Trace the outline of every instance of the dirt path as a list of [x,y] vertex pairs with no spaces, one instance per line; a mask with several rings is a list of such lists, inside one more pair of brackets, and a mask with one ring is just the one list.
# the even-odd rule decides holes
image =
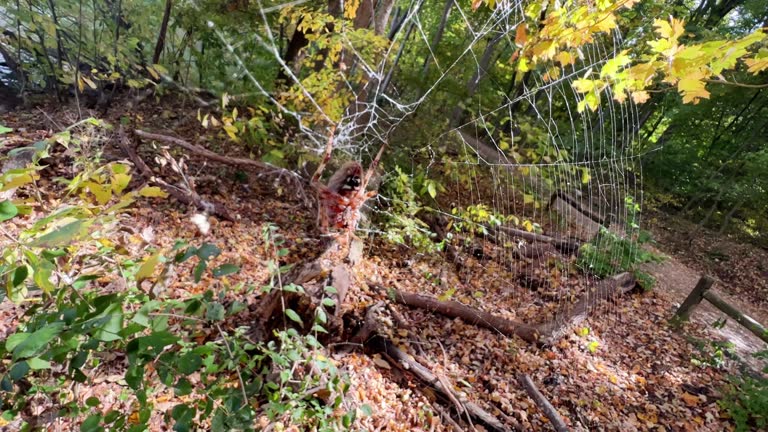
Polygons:
[[[691,315],[691,321],[701,324],[706,327],[713,340],[728,341],[734,344],[734,351],[745,363],[757,371],[761,370],[762,364],[751,355],[761,350],[768,349],[768,345],[748,330],[730,318],[706,301],[702,301]],[[670,256],[665,262],[644,264],[642,268],[657,279],[656,289],[660,294],[668,296],[671,304],[675,304],[675,308],[684,301],[699,279],[701,274],[683,264],[674,257]],[[725,301],[742,311],[753,316],[757,313],[748,305],[722,290],[723,282],[717,279],[712,290]],[[712,324],[722,319],[727,319],[725,326],[716,329]]]

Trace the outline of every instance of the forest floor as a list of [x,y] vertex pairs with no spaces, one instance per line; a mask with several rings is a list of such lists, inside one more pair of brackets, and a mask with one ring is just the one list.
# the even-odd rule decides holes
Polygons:
[[[768,322],[768,252],[758,247],[734,241],[711,230],[700,230],[692,223],[660,214],[649,227],[658,241],[656,250],[668,256],[663,262],[645,264],[642,268],[657,279],[656,290],[665,295],[674,303],[681,305],[703,274],[714,277],[716,281],[712,290],[724,300],[764,325]],[[691,316],[691,320],[706,326],[713,340],[731,344],[734,353],[755,371],[760,371],[764,364],[752,355],[767,348],[766,343],[708,302],[702,301]],[[718,322],[726,324],[714,326]]]
[[[519,339],[418,309],[398,308],[406,324],[392,337],[402,348],[422,359],[432,370],[454,383],[456,390],[501,419],[512,418],[526,430],[553,430],[546,418],[517,382],[517,374],[527,373],[574,430],[625,431],[732,431],[732,423],[718,403],[726,387],[728,375],[737,370],[738,363],[708,342],[724,335],[712,328],[703,308],[694,312],[695,319],[681,331],[668,326],[668,320],[697,279],[696,266],[708,267],[692,256],[678,255],[675,245],[666,243],[664,223],[654,227],[662,250],[674,258],[649,268],[659,279],[659,288],[649,293],[633,293],[595,310],[589,318],[551,347],[537,348]],[[208,235],[197,234],[186,209],[171,200],[132,207],[120,219],[127,229],[115,231],[113,242],[125,246],[128,259],[146,259],[148,248],[169,249],[177,239],[214,242],[223,252],[220,260],[236,262],[243,271],[230,277],[230,283],[262,284],[269,277],[264,263],[268,258],[260,233],[264,223],[277,224],[289,250],[285,264],[304,262],[317,253],[315,218],[301,198],[268,179],[254,178],[245,187],[225,182],[230,170],[204,163],[193,156],[190,171],[209,175],[197,185],[200,193],[222,202],[241,218],[236,222],[214,221]],[[370,237],[359,270],[368,279],[403,290],[445,296],[449,290],[454,299],[505,317],[530,320],[540,312],[528,289],[517,288],[513,296],[505,287],[514,276],[488,264],[467,260],[483,278],[463,278],[442,254],[427,255]],[[448,424],[440,421],[433,392],[408,374],[404,374],[377,355],[353,354],[331,356],[352,384],[344,404],[372,406],[373,414],[359,417],[356,426],[366,430],[409,431],[450,431]],[[135,400],[125,397],[124,359],[119,355],[90,373],[89,380],[57,395],[39,396],[26,414],[39,426],[54,430],[74,430],[73,419],[56,417],[58,404],[99,395],[103,408],[132,412]],[[3,138],[31,143],[75,121],[72,110],[52,108],[4,116],[0,123],[16,130]],[[220,140],[199,126],[192,111],[170,110],[154,105],[141,107],[142,128],[168,132],[202,145]],[[177,299],[212,288],[214,281],[204,279],[199,285],[189,283],[190,265],[180,265],[163,295]],[[39,194],[51,205],[76,204],[76,197],[65,195],[52,176],[66,174],[53,168],[37,184]],[[167,430],[165,413],[179,402],[172,389],[159,387],[149,398],[155,407],[153,430]],[[15,305],[6,300],[0,306],[0,340],[15,331],[29,304]],[[349,295],[349,308],[364,308],[383,298],[362,285]],[[729,280],[728,284],[718,284],[718,289],[740,296],[749,291],[749,279]],[[41,212],[3,224],[11,234],[35,222]],[[764,303],[752,302],[753,308],[745,306],[755,318],[762,319],[768,314]],[[258,302],[257,295],[231,292],[226,293],[252,305]],[[120,154],[109,136],[102,142],[105,154]],[[251,323],[256,318],[245,313],[227,329]],[[746,259],[740,252],[733,252],[732,261]]]

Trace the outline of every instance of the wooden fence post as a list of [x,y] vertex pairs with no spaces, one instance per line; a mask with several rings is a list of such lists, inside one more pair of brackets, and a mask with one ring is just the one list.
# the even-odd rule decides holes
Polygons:
[[710,289],[714,283],[714,279],[706,275],[702,275],[697,284],[676,312],[675,318],[682,321],[688,320],[692,312],[704,297],[705,292]]

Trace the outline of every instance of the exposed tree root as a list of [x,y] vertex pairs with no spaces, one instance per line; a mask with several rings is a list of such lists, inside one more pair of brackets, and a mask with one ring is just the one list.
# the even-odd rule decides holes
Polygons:
[[[252,325],[251,334],[256,340],[263,340],[269,337],[274,329],[288,325],[285,316],[286,309],[291,309],[301,318],[305,331],[310,328],[318,307],[326,308],[322,303],[323,298],[331,298],[335,304],[334,313],[325,313],[328,322],[323,325],[330,334],[341,334],[344,328],[340,311],[352,282],[352,275],[349,265],[343,261],[349,256],[349,242],[332,241],[328,247],[317,259],[295,267],[280,279],[278,283],[257,305],[258,321]],[[335,295],[324,291],[327,286],[335,287]],[[292,285],[299,286],[302,289],[287,288]]]
[[525,374],[518,375],[518,379],[528,394],[542,410],[557,432],[568,432],[569,429],[557,411],[537,388],[530,377]]
[[206,212],[223,218],[230,221],[235,221],[236,219],[229,211],[226,207],[221,204],[206,200],[192,190],[186,190],[170,184],[155,175],[151,169],[141,158],[136,151],[136,148],[131,143],[121,127],[118,133],[118,143],[123,151],[133,163],[141,175],[148,181],[155,184],[181,203],[194,206],[199,209]]

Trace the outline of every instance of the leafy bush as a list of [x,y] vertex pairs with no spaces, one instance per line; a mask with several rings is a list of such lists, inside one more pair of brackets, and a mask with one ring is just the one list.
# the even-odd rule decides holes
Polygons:
[[[768,378],[764,375],[757,377],[743,376],[733,377],[724,397],[719,403],[729,414],[735,423],[737,431],[764,430],[768,425]],[[768,349],[755,354],[757,357],[768,360]],[[768,374],[768,362],[763,369],[763,374]]]
[[[322,431],[345,430],[353,423],[358,411],[341,409],[348,383],[324,352],[316,337],[327,320],[323,307],[318,308],[310,334],[302,335],[291,329],[279,332],[272,341],[250,341],[247,327],[233,327],[233,317],[246,309],[248,305],[227,297],[231,293],[243,293],[245,282],[232,287],[224,277],[240,272],[237,265],[221,262],[221,249],[212,243],[190,245],[182,241],[167,249],[149,248],[143,260],[132,258],[124,247],[111,241],[118,215],[142,197],[160,197],[157,187],[130,191],[130,167],[117,163],[103,163],[81,142],[81,130],[71,129],[35,146],[32,166],[7,171],[0,179],[0,190],[19,187],[33,198],[41,160],[54,145],[67,145],[78,175],[59,181],[80,206],[38,206],[44,214],[15,233],[15,241],[0,252],[0,278],[8,298],[27,307],[16,328],[0,346],[0,428],[12,424],[25,430],[31,427],[22,416],[43,395],[61,416],[76,419],[84,430],[140,431],[149,429],[157,393],[171,390],[180,402],[165,414],[165,420],[177,432],[209,427],[202,419],[210,419],[210,431],[253,429],[256,423],[283,424]],[[102,410],[99,394],[80,402],[65,389],[90,380],[106,366],[125,371],[123,399],[132,402],[132,410]],[[273,276],[262,290],[301,290],[301,286],[282,287],[278,275],[288,269],[277,262],[287,253],[271,225],[266,225],[263,238],[271,257],[267,266]],[[200,294],[186,293],[182,300],[163,295],[169,274],[189,285],[200,283],[206,275],[218,280]],[[0,202],[0,223],[29,213],[29,198]],[[0,225],[0,233],[7,238],[13,235]],[[332,305],[332,299],[325,298],[322,305]],[[83,133],[94,135],[89,125]],[[296,312],[285,310],[290,320]]]
[[633,272],[643,288],[651,289],[656,281],[651,276],[637,269],[638,264],[661,261],[662,257],[643,248],[644,244],[652,243],[652,239],[649,232],[640,229],[637,223],[639,212],[639,207],[630,196],[625,201],[628,212],[627,221],[625,227],[625,235],[619,235],[601,226],[599,232],[592,241],[581,246],[577,263],[582,270],[601,278],[607,277],[620,272]]

